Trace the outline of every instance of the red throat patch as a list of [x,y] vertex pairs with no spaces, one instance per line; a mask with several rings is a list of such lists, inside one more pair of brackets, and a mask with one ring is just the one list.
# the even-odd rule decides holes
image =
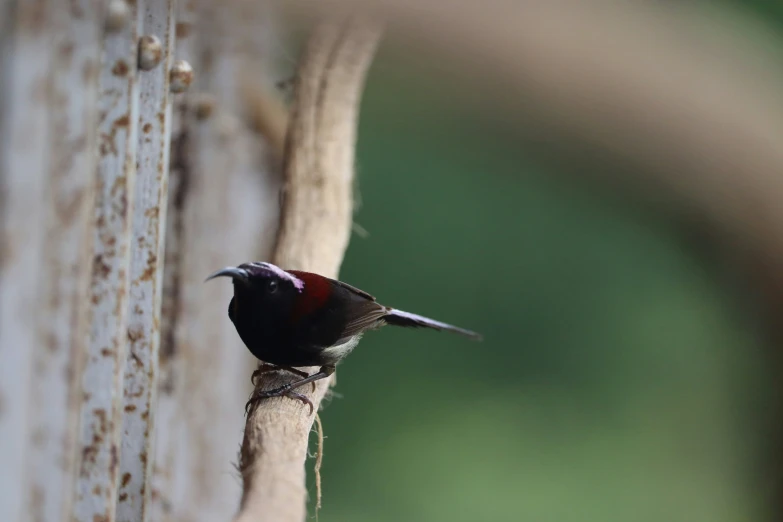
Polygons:
[[291,314],[291,321],[295,322],[319,309],[325,305],[331,295],[332,289],[329,280],[316,274],[305,272],[291,270],[287,271],[304,282],[304,289],[297,299]]

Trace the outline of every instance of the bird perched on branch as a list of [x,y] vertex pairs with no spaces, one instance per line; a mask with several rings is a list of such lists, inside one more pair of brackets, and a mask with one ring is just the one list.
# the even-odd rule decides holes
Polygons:
[[[222,276],[233,279],[234,295],[229,305],[228,314],[242,340],[252,354],[265,363],[273,365],[272,370],[280,369],[298,375],[302,379],[272,390],[262,391],[256,389],[245,410],[264,398],[283,396],[299,400],[313,408],[311,401],[294,389],[330,376],[338,363],[350,353],[365,332],[387,324],[405,327],[422,327],[442,331],[450,331],[479,341],[482,337],[474,332],[421,316],[382,305],[370,294],[345,283],[313,273],[293,270],[286,271],[270,263],[252,262],[222,269],[209,276],[207,280]],[[320,371],[310,375],[295,368],[319,365]],[[254,378],[268,369],[261,368],[252,374]]]

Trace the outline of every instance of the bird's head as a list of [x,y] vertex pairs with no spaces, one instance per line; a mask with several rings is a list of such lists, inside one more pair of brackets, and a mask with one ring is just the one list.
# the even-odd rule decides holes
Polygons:
[[232,321],[236,321],[241,312],[246,312],[256,317],[262,316],[269,320],[284,319],[291,310],[298,297],[304,290],[304,282],[292,274],[270,263],[260,262],[251,262],[232,267],[227,267],[217,271],[208,277],[206,281],[219,277],[229,277],[233,280],[234,294],[229,311]]

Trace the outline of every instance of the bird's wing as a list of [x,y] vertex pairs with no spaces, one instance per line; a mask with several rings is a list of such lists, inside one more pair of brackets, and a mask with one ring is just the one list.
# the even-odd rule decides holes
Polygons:
[[370,301],[376,301],[376,298],[370,294],[364,291],[341,281],[331,279],[332,282],[338,286],[358,296]]
[[379,321],[386,315],[387,311],[386,307],[376,302],[375,298],[368,293],[340,281],[333,280],[336,286],[345,293],[346,299],[340,301],[346,304],[345,313],[346,321],[340,336],[340,340],[343,341],[353,336],[361,333],[367,330],[380,326]]
[[346,323],[340,335],[341,341],[344,341],[353,336],[375,328],[381,325],[380,321],[386,314],[385,308],[373,302],[367,302],[376,305],[372,308],[368,307],[361,310],[357,310],[349,315],[349,319]]

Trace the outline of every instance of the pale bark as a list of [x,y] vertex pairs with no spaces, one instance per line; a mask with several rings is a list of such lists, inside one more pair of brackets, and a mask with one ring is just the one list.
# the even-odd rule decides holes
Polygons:
[[96,107],[100,5],[91,0],[79,0],[69,5],[51,2],[0,2],[0,428],[0,521],[69,519],[77,460],[76,453],[81,371],[87,346],[89,301],[88,294],[93,224]]
[[188,59],[196,72],[195,84],[176,109],[175,134],[172,138],[172,179],[167,236],[166,281],[161,351],[155,472],[153,477],[152,520],[159,522],[172,521],[207,522],[229,519],[236,511],[242,490],[236,467],[237,450],[241,442],[245,402],[252,388],[249,377],[256,362],[241,341],[227,315],[232,286],[218,281],[204,283],[205,276],[221,267],[259,259],[270,259],[279,220],[279,191],[282,177],[278,169],[268,168],[266,146],[242,122],[243,104],[237,95],[244,72],[249,67],[261,77],[275,77],[270,58],[276,52],[273,27],[278,20],[262,1],[242,10],[235,3],[218,4],[210,0],[178,3],[177,59]]
[[116,514],[119,521],[150,521],[151,481],[154,460],[155,426],[159,371],[160,328],[165,229],[167,210],[171,117],[170,69],[174,59],[175,36],[174,31],[174,1],[137,1],[141,16],[143,35],[158,37],[162,45],[160,61],[151,70],[144,70],[140,51],[138,144],[136,161],[137,167],[131,236],[132,247],[129,271],[128,352],[124,367],[123,416],[120,451],[120,483]]

